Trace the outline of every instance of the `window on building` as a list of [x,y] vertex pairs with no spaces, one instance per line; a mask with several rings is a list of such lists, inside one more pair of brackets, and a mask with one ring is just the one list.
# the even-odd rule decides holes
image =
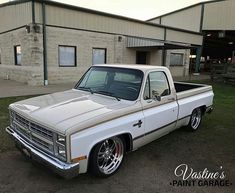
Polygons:
[[106,62],[106,49],[100,48],[93,48],[93,65],[96,64],[105,64]]
[[156,97],[156,96],[160,96],[161,97],[166,96],[170,94],[170,90],[169,86],[168,81],[164,72],[159,72],[153,72],[149,73],[146,83],[144,93],[144,100],[152,99]]
[[59,66],[64,67],[75,67],[76,65],[76,47],[74,46],[59,46]]
[[15,65],[21,65],[22,54],[21,53],[21,47],[22,46],[18,45],[14,47],[15,62]]
[[183,65],[183,58],[184,54],[178,53],[171,53],[170,56],[170,65]]

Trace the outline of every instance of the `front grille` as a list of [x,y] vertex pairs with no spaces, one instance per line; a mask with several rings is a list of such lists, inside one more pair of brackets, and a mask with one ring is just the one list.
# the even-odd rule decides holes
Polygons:
[[51,154],[54,154],[54,141],[53,143],[54,136],[53,138],[54,133],[53,132],[46,129],[44,127],[32,122],[28,120],[16,113],[12,111],[10,111],[11,120],[11,124],[14,130],[22,137],[30,143],[34,145],[40,149],[47,152]]
[[32,140],[36,143],[50,151],[53,151],[53,146],[48,144],[48,143],[34,136],[32,136]]
[[15,112],[15,121],[19,123],[20,125],[27,129],[29,128],[29,121],[28,121],[22,117],[21,117],[17,114]]
[[30,127],[33,132],[40,134],[38,135],[42,135],[42,136],[51,140],[53,140],[53,133],[50,131],[36,124],[32,123],[31,122]]

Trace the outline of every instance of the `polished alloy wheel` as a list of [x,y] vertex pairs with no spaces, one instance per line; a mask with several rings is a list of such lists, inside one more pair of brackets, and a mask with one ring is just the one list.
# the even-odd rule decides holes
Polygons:
[[97,157],[97,165],[101,173],[105,174],[106,175],[111,174],[117,170],[121,163],[123,159],[124,153],[124,147],[123,142],[120,138],[116,137],[113,137],[102,142],[102,143],[100,146]]
[[194,110],[191,116],[191,120],[190,122],[192,129],[197,130],[201,122],[202,117],[202,113],[200,108],[198,108]]

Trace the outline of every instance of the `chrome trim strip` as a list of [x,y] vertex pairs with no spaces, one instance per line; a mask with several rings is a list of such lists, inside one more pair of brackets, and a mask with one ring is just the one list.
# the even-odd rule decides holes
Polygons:
[[49,144],[49,145],[53,145],[53,141],[51,141],[33,132],[31,132],[31,135]]
[[13,124],[14,124],[21,128],[23,130],[27,133],[29,134],[30,132],[29,128],[26,128],[21,125],[16,121],[14,119]]
[[[14,131],[11,127],[7,127],[6,130],[7,133],[14,138],[16,142],[17,142],[21,145],[29,150],[30,150],[31,154],[32,154],[32,158],[36,158],[33,160],[40,161],[38,162],[43,161],[53,167],[51,168],[58,174],[64,177],[68,178],[76,176],[79,172],[79,163],[67,163],[63,162],[56,158],[42,151],[36,147],[32,147],[30,144]],[[68,176],[67,174],[68,172],[71,172],[74,173]]]
[[179,119],[172,122],[161,127],[155,129],[143,134],[138,136],[134,138],[133,137],[133,141],[143,137],[152,133],[160,130],[165,128],[170,125],[176,123],[181,120],[187,118],[191,116],[192,115],[188,115],[186,116],[185,116],[181,118],[179,118]]

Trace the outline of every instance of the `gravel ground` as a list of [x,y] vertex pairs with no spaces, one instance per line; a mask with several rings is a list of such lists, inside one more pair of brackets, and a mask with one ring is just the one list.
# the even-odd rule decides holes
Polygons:
[[[225,149],[216,142],[221,136],[216,134],[222,129],[216,129],[214,135],[208,135],[211,129],[202,127],[199,131],[195,133],[188,132],[183,129],[178,130],[141,148],[138,150],[127,155],[119,172],[109,178],[101,179],[94,177],[89,174],[83,174],[71,180],[66,180],[59,177],[43,166],[31,162],[15,150],[6,152],[0,154],[0,192],[34,193],[35,192],[46,193],[53,192],[61,193],[66,192],[70,193],[75,192],[103,193],[108,192],[119,193],[151,193],[178,192],[182,193],[191,192],[206,192],[217,193],[227,192],[229,193],[234,192],[235,174],[235,169],[234,165],[235,161],[235,150],[227,144]],[[175,169],[180,163],[186,163],[196,171],[202,170],[207,167],[210,171],[218,171],[221,165],[225,171],[226,177],[233,184],[227,187],[202,187],[196,186],[192,187],[176,187],[169,184],[178,178],[174,174]],[[226,131],[221,133],[226,135]]]

